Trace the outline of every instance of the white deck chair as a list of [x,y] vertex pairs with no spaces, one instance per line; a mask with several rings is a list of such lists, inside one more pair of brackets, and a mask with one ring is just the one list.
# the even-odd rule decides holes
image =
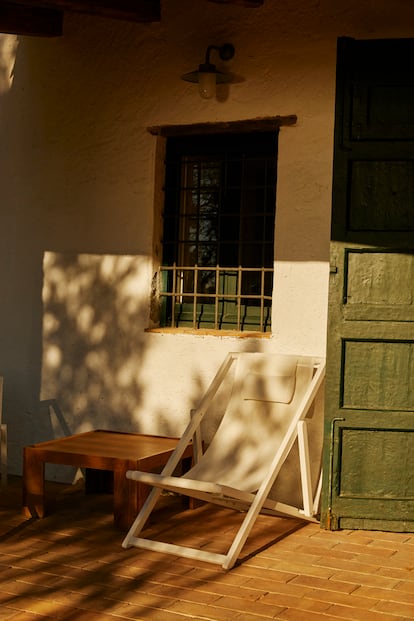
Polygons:
[[2,414],[3,392],[3,377],[0,376],[0,465],[1,483],[1,487],[4,487],[7,483],[7,425],[2,422]]
[[[126,548],[132,546],[220,564],[225,570],[233,567],[260,511],[317,521],[321,483],[322,425],[320,390],[324,376],[324,360],[307,357],[254,353],[241,353],[227,356],[197,409],[193,411],[191,419],[173,454],[160,475],[136,471],[127,471],[127,477],[154,487],[121,545]],[[163,490],[168,490],[213,503],[246,511],[244,519],[226,555],[138,537]],[[200,425],[216,394],[230,370],[234,371],[231,395],[223,417],[207,450],[201,456]],[[296,485],[299,489],[301,500],[298,506],[277,500],[278,487],[275,483],[292,450],[298,453],[299,473]],[[195,465],[181,477],[172,476],[184,448],[195,438]],[[313,420],[317,426],[315,442],[308,443],[307,426]]]

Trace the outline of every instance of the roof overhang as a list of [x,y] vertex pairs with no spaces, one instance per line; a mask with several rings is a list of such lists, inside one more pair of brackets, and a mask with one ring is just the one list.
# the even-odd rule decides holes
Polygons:
[[[0,32],[25,35],[48,36],[62,36],[63,16],[65,12],[77,12],[102,17],[142,23],[157,22],[161,21],[161,0],[6,0],[6,2],[0,2]],[[225,4],[235,4],[250,7],[257,7],[263,4],[264,0],[209,0],[207,1]]]

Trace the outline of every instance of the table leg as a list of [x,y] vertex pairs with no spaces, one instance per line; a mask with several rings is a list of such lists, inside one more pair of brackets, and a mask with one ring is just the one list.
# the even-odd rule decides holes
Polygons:
[[116,526],[123,530],[128,530],[135,518],[139,510],[139,495],[136,483],[131,480],[126,478],[126,471],[132,469],[136,469],[136,462],[125,460],[117,460],[114,466],[113,498],[114,506],[114,521]]
[[41,518],[45,516],[44,472],[44,463],[39,457],[38,452],[34,448],[29,446],[24,448],[23,479],[23,514],[28,517],[39,517]]

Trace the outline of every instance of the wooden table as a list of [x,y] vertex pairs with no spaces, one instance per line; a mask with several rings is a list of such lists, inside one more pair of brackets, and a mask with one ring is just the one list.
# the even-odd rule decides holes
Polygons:
[[[142,505],[149,491],[148,487],[126,478],[126,470],[152,471],[163,467],[177,445],[179,439],[140,434],[125,433],[101,430],[92,431],[24,447],[23,484],[23,511],[26,516],[43,518],[47,513],[44,481],[45,463],[70,465],[87,469],[86,487],[87,491],[94,491],[98,479],[92,476],[95,471],[111,471],[113,475],[113,485],[114,521],[117,526],[127,530],[131,525]],[[189,445],[183,455],[183,460],[191,460],[193,454],[192,445]]]

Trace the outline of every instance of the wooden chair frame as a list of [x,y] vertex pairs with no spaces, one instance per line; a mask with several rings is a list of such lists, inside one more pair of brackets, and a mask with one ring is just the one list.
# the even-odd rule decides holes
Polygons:
[[[126,477],[154,487],[136,518],[122,544],[125,549],[131,546],[219,564],[225,569],[233,567],[260,512],[297,517],[316,522],[321,490],[321,471],[319,471],[318,482],[314,493],[315,486],[312,481],[309,457],[309,447],[306,417],[320,390],[324,380],[325,362],[323,358],[312,358],[313,376],[302,397],[282,442],[275,452],[273,460],[260,486],[254,494],[215,482],[197,481],[190,478],[172,476],[183,452],[191,440],[193,440],[196,463],[202,451],[200,424],[219,388],[235,362],[242,354],[229,353],[225,359],[196,410],[192,412],[191,419],[176,448],[160,475],[129,470]],[[227,553],[220,554],[138,537],[163,490],[168,490],[189,496],[194,498],[228,507],[247,511],[243,521]],[[273,500],[269,495],[278,475],[296,440],[298,443],[303,509]]]

